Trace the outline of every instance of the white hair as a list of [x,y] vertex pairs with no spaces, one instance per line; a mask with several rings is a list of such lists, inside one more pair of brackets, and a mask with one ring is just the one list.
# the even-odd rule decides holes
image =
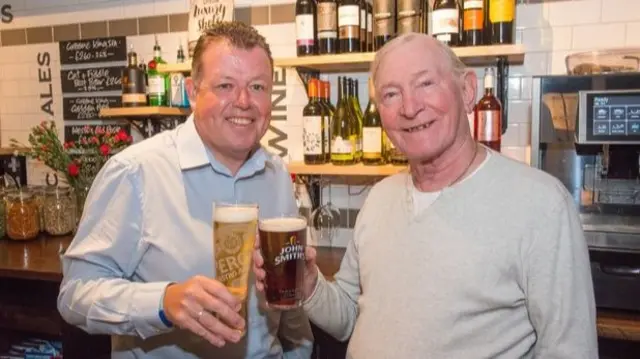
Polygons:
[[464,74],[467,68],[450,47],[432,37],[431,35],[420,33],[405,33],[393,39],[385,44],[381,49],[377,51],[370,69],[371,76],[375,85],[378,70],[385,56],[396,49],[406,44],[417,40],[421,40],[421,45],[426,46],[429,42],[433,43],[447,61],[449,66],[443,68],[453,72],[456,78],[458,78]]

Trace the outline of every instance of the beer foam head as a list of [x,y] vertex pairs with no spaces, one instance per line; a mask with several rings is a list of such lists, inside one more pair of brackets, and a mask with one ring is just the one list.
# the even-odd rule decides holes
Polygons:
[[262,220],[260,221],[259,228],[262,230],[270,232],[292,232],[301,230],[306,228],[307,224],[306,220],[302,218],[296,217],[283,217],[279,218],[274,218]]
[[258,219],[258,210],[256,207],[244,206],[216,206],[214,213],[214,220],[218,222],[229,223],[236,223],[249,222]]

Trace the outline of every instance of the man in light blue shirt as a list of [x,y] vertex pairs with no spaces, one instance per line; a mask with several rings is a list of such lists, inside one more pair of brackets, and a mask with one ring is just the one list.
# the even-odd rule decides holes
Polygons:
[[[97,176],[89,193],[78,232],[62,259],[64,277],[58,300],[58,309],[66,321],[91,333],[112,334],[112,358],[207,358],[222,359],[245,358],[310,358],[313,338],[307,316],[300,310],[275,312],[266,308],[264,297],[256,291],[251,278],[246,321],[238,314],[240,303],[216,278],[212,234],[213,202],[258,203],[261,217],[297,213],[291,181],[285,165],[280,158],[268,153],[258,144],[268,127],[270,117],[273,62],[266,40],[249,26],[234,22],[219,24],[204,33],[198,42],[193,57],[192,79],[187,84],[194,114],[175,130],[165,132],[130,147],[110,159]],[[247,335],[239,336],[239,330],[244,328]]]

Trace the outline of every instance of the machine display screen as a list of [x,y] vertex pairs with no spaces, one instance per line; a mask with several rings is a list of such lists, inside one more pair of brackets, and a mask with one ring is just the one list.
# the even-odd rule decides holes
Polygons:
[[592,92],[587,95],[586,107],[587,113],[586,120],[586,132],[588,140],[597,140],[620,141],[636,140],[640,138],[640,91],[635,91],[611,92],[603,91],[601,92]]

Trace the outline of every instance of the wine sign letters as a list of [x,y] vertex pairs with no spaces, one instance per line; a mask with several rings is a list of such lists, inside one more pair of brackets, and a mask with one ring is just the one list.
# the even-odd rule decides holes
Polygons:
[[131,124],[110,124],[108,125],[69,125],[65,126],[64,131],[64,136],[65,142],[70,141],[78,141],[82,138],[89,138],[95,135],[96,131],[99,130],[104,131],[104,133],[108,133],[113,134],[117,133],[122,130],[126,132],[129,136],[131,133]]
[[92,63],[122,61],[127,61],[126,37],[112,37],[108,38],[98,38],[81,40],[67,41],[63,41],[59,43],[60,57],[60,63],[63,65],[73,64]]
[[7,24],[12,22],[14,17],[13,14],[12,9],[12,5],[10,4],[4,4],[0,6],[0,18],[1,22]]

